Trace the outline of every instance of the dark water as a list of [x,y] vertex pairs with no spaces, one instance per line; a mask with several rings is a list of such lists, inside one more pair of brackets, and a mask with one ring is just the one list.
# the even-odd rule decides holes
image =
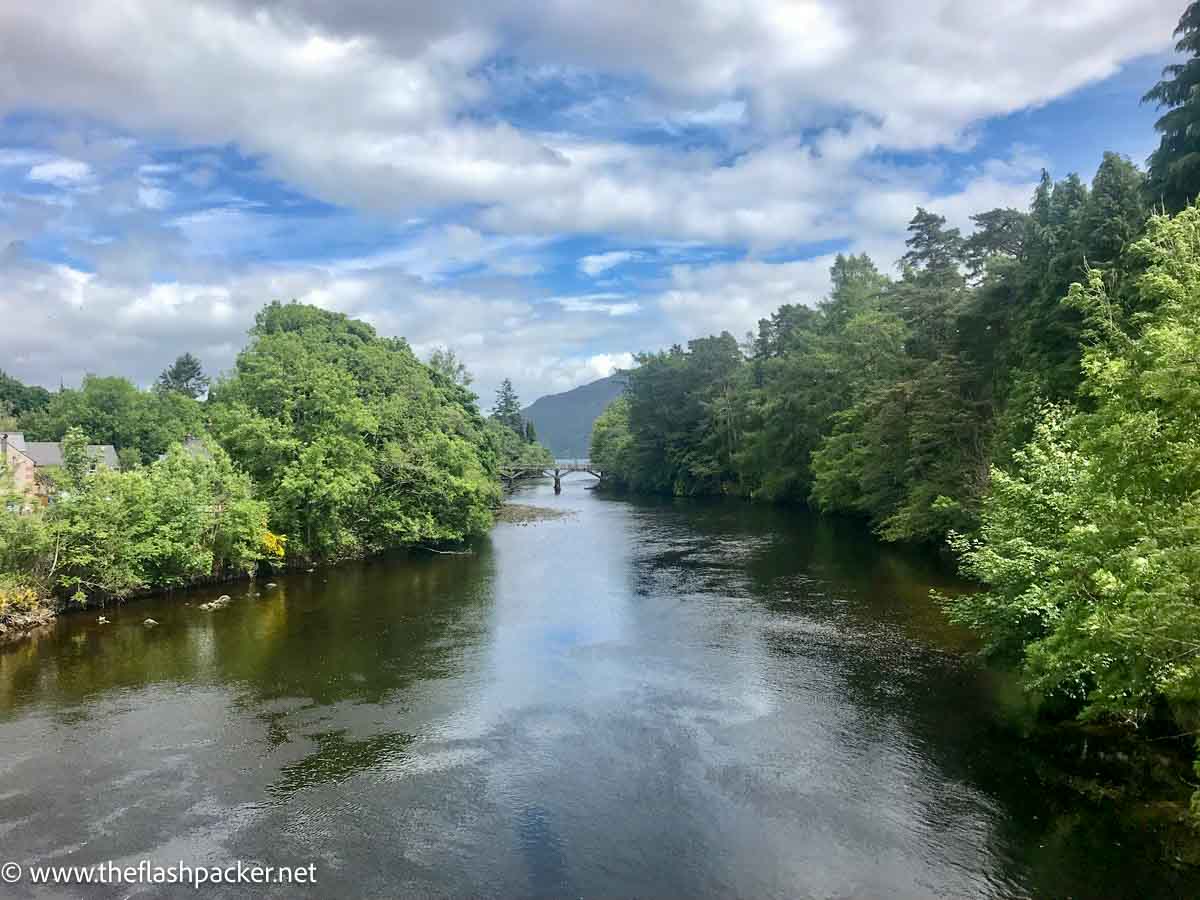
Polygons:
[[[526,489],[517,500],[574,509],[575,516],[529,526],[501,525],[470,555],[391,560],[280,579],[275,589],[236,587],[232,606],[210,614],[178,600],[130,604],[99,626],[92,615],[68,617],[49,634],[0,653],[0,857],[25,864],[118,862],[316,864],[316,896],[790,897],[1197,896],[1197,883],[1160,862],[1155,841],[1101,808],[1043,790],[1027,753],[1000,720],[996,684],[964,656],[965,637],[947,627],[925,594],[939,579],[931,563],[881,547],[852,527],[735,503],[631,503],[588,494],[586,476],[571,476],[559,498],[545,486]],[[91,888],[78,896],[163,896],[163,888]],[[68,890],[0,886],[0,896],[73,896]],[[177,896],[248,896],[249,888],[211,887]],[[259,895],[304,896],[304,887],[258,888]]]

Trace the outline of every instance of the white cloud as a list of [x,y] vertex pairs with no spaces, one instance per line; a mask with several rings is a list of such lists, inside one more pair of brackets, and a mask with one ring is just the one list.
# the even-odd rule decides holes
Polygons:
[[586,362],[589,372],[596,378],[603,378],[609,376],[619,369],[628,369],[633,367],[635,362],[634,354],[628,352],[622,352],[614,354],[606,353],[592,355]]
[[767,317],[784,303],[813,305],[827,293],[832,255],[802,261],[778,263],[744,261],[703,266],[679,265],[671,268],[669,286],[657,297],[657,304],[669,322],[674,341],[728,331],[739,339],[755,328],[759,319]]
[[558,304],[532,304],[513,289],[481,293],[428,284],[394,268],[338,274],[308,266],[260,266],[238,273],[201,280],[174,282],[114,278],[17,258],[0,257],[0,319],[0,355],[7,371],[27,381],[53,386],[76,383],[87,372],[123,374],[146,386],[178,354],[188,350],[200,358],[211,373],[230,368],[258,309],[269,300],[298,300],[364,319],[383,334],[404,336],[423,359],[435,346],[453,346],[476,376],[476,386],[486,399],[502,378],[511,377],[526,399],[569,388],[598,376],[593,373],[625,358],[621,353],[597,356],[592,344],[628,347],[631,337],[611,315],[595,316],[582,332],[575,321],[558,313]]
[[614,317],[626,316],[636,313],[642,308],[638,302],[629,299],[627,295],[610,293],[584,295],[553,298],[565,311],[580,313],[600,313]]
[[579,259],[579,269],[586,274],[593,277],[612,268],[616,267],[637,257],[635,251],[613,251],[585,256]]
[[[0,5],[0,48],[10,77],[0,83],[0,108],[39,107],[97,116],[136,130],[173,132],[185,140],[235,144],[264,158],[272,173],[324,199],[362,209],[408,214],[451,205],[474,206],[489,229],[518,232],[604,231],[641,236],[762,244],[843,236],[851,225],[831,212],[854,201],[870,181],[854,164],[878,148],[912,150],[962,142],[964,131],[981,119],[1045,102],[1116,71],[1124,60],[1168,47],[1178,9],[1141,0],[1087,0],[1063,16],[1043,7],[976,0],[948,5],[938,0],[897,4],[888,0],[749,0],[745,3],[608,3],[550,0],[532,16],[526,4],[503,0],[484,6],[459,0],[429,5],[300,2],[287,8],[237,0],[90,2],[49,1]],[[484,65],[496,51],[516,58],[520,70],[579,74],[573,85],[604,74],[648,85],[646,101],[666,120],[725,128],[744,154],[735,157],[537,131],[484,114],[492,90]],[[803,129],[818,138],[789,139]]]
[[34,164],[30,169],[27,176],[30,180],[40,182],[59,185],[69,185],[87,180],[92,174],[91,167],[85,162],[79,160],[64,158],[60,158]]

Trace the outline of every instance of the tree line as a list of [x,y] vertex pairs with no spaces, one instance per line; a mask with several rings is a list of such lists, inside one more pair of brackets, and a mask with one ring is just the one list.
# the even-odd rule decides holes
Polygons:
[[993,209],[972,216],[973,230],[965,236],[931,210],[916,210],[896,278],[884,274],[864,255],[840,255],[832,265],[830,294],[814,307],[785,304],[741,343],[727,332],[638,357],[625,392],[594,424],[591,455],[609,484],[635,491],[681,495],[733,494],[757,500],[800,503],[864,519],[885,541],[946,542],[981,590],[944,600],[952,617],[976,629],[991,652],[1018,665],[1029,688],[1080,716],[1140,724],[1172,718],[1189,733],[1200,727],[1200,285],[1200,178],[1200,3],[1188,6],[1176,35],[1187,62],[1169,66],[1147,99],[1166,107],[1148,174],[1119,154],[1106,153],[1090,185],[1073,174],[1055,182],[1044,171],[1027,210]]
[[[119,377],[86,376],[79,388],[48,392],[0,375],[0,428],[23,431],[27,440],[63,441],[63,464],[38,473],[52,488],[51,502],[43,508],[17,489],[10,474],[0,472],[0,614],[52,594],[85,602],[123,597],[142,589],[182,585],[201,577],[249,572],[262,561],[299,566],[357,557],[397,547],[462,541],[489,528],[501,496],[499,472],[506,464],[549,455],[523,423],[504,418],[510,404],[520,405],[508,381],[495,416],[484,418],[469,387],[471,377],[450,351],[438,350],[427,365],[416,358],[404,339],[381,337],[366,323],[303,304],[275,302],[261,309],[231,372],[211,382],[191,354],[182,356],[146,391]],[[122,461],[120,471],[95,466],[86,450],[89,443],[114,444]]]

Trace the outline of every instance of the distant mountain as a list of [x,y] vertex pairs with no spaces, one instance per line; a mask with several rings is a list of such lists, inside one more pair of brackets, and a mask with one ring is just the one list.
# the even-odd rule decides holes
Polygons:
[[623,391],[625,384],[624,375],[616,374],[565,392],[541,397],[523,411],[523,415],[534,424],[539,441],[550,449],[556,458],[584,458],[588,456],[592,425],[607,405]]

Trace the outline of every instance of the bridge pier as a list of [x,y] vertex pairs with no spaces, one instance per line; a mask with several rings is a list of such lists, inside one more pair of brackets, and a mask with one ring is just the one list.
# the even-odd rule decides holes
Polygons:
[[561,494],[562,489],[561,484],[561,474],[560,470],[556,468],[553,472],[553,483],[554,493],[557,495]]

